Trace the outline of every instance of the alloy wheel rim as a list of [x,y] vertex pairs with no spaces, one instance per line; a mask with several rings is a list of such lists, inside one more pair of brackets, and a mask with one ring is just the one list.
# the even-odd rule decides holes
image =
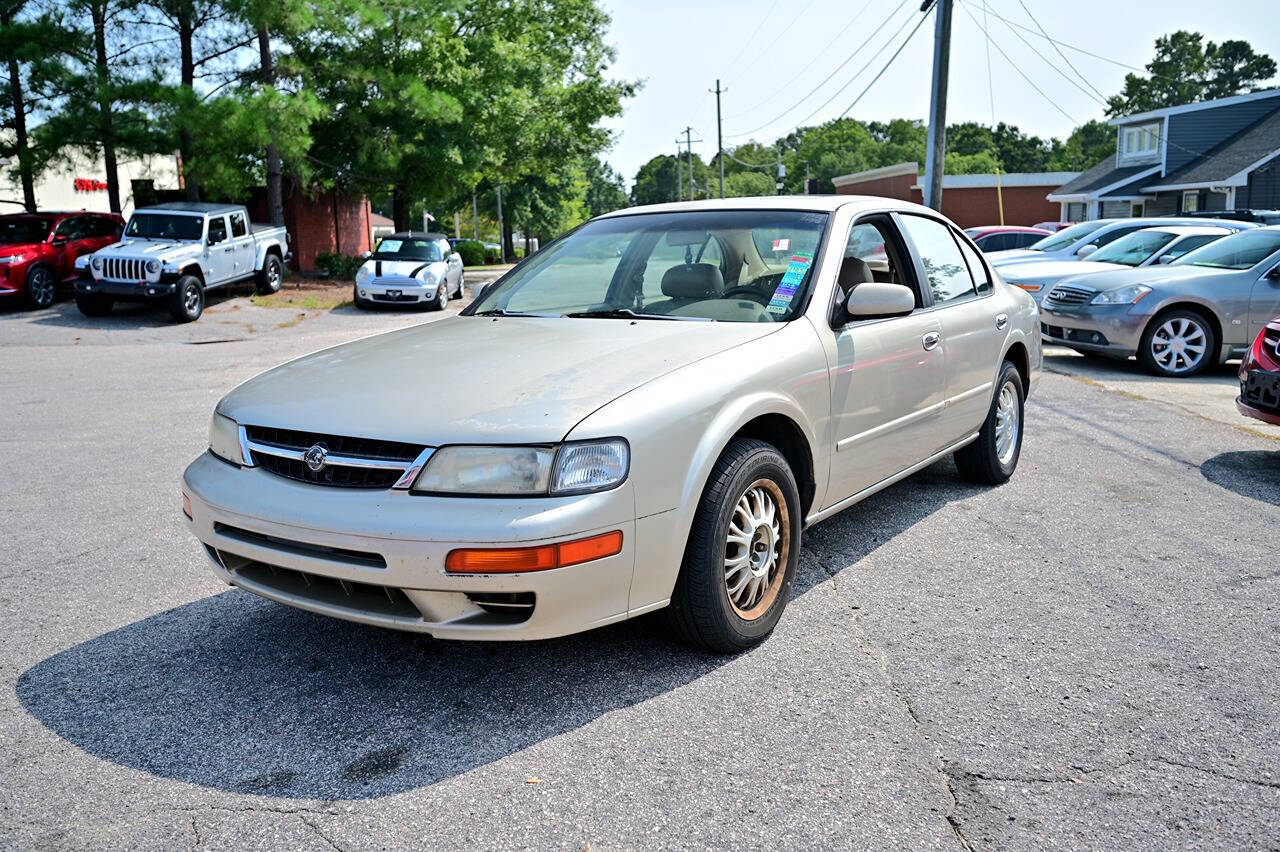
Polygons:
[[723,564],[725,588],[730,604],[737,615],[747,621],[755,620],[765,614],[778,598],[790,553],[790,526],[786,502],[777,484],[766,478],[752,483],[739,498],[730,517],[725,544]]
[[271,289],[278,289],[280,281],[280,271],[278,265],[274,263],[270,263],[268,269],[268,283]]
[[190,315],[194,315],[199,304],[200,295],[198,288],[192,286],[187,289],[184,300],[186,312]]
[[1165,321],[1152,336],[1151,345],[1151,355],[1161,368],[1172,373],[1181,373],[1190,371],[1197,367],[1206,356],[1208,339],[1206,331],[1199,323],[1184,317],[1176,317]]
[[34,302],[41,306],[46,306],[52,303],[54,295],[55,287],[53,277],[46,269],[37,269],[32,275],[29,287]]
[[1011,382],[1006,382],[1002,387],[997,401],[995,427],[995,441],[997,458],[1002,466],[1006,466],[1011,462],[1017,447],[1017,441],[1020,429],[1020,413],[1018,392]]

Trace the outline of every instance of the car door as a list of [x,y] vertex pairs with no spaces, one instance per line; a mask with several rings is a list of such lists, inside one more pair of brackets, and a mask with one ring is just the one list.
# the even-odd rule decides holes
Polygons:
[[256,265],[256,249],[245,211],[235,211],[228,215],[232,264],[230,274],[231,280],[240,280],[252,276]]
[[85,217],[71,216],[61,221],[55,228],[51,237],[51,246],[53,250],[53,264],[59,280],[66,280],[74,276],[74,261],[83,248]]
[[206,274],[206,285],[219,284],[230,280],[234,269],[234,256],[235,248],[230,242],[226,215],[211,216],[208,219],[206,245],[206,254],[209,269]]
[[[945,384],[945,355],[939,345],[940,327],[937,317],[927,309],[927,298],[919,283],[917,268],[891,214],[873,214],[861,217],[852,225],[846,238],[845,258],[833,297],[832,320],[833,347],[829,349],[829,378],[832,401],[831,435],[834,445],[826,503],[830,507],[929,457],[937,448],[937,419],[942,407]],[[918,308],[910,315],[878,319],[851,320],[842,306],[850,289],[865,281],[867,267],[874,280],[903,284],[914,290]],[[858,258],[865,267],[850,261]]]
[[440,239],[438,243],[442,256],[446,261],[446,277],[450,294],[457,285],[462,272],[462,264],[460,255],[454,251],[446,239]]
[[902,214],[904,229],[924,267],[923,274],[928,280],[933,309],[941,328],[941,343],[947,366],[946,405],[939,417],[939,443],[948,445],[967,437],[979,428],[986,415],[1009,317],[994,306],[990,272],[978,254],[957,231],[941,220],[914,214]]

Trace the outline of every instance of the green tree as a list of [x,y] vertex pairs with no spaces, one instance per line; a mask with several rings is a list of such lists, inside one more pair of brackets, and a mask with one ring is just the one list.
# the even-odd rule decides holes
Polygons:
[[1179,30],[1158,38],[1155,43],[1155,57],[1145,66],[1148,76],[1127,73],[1122,92],[1108,99],[1107,116],[1121,116],[1257,90],[1276,74],[1276,64],[1268,55],[1256,53],[1247,42],[1234,40],[1216,44],[1210,41],[1205,44],[1202,33]]
[[775,194],[775,178],[766,173],[758,171],[743,170],[726,175],[725,196],[731,197],[765,196]]
[[4,60],[0,72],[6,75],[0,90],[0,129],[12,133],[12,138],[0,138],[0,155],[14,163],[11,170],[17,176],[22,187],[24,207],[31,212],[36,210],[34,181],[39,169],[39,154],[33,147],[29,124],[33,113],[40,108],[48,96],[49,78],[59,74],[56,63],[57,45],[67,36],[58,20],[49,12],[31,14],[26,0],[0,0],[0,54]]
[[688,175],[678,173],[680,169],[688,168],[682,163],[678,168],[676,158],[672,155],[659,155],[651,159],[640,167],[636,174],[631,194],[632,202],[637,205],[642,205],[673,202],[687,194]]
[[586,183],[584,200],[587,217],[593,217],[629,206],[630,200],[626,192],[622,176],[616,173],[608,163],[594,156],[586,159],[584,174]]
[[1094,119],[1074,129],[1065,142],[1061,144],[1052,156],[1048,167],[1050,171],[1085,171],[1108,157],[1114,156],[1116,144],[1116,130],[1104,121]]

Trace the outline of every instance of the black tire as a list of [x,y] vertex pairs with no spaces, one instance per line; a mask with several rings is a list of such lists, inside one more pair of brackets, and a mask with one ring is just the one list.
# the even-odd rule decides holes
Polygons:
[[[1180,378],[1196,375],[1218,361],[1218,341],[1212,324],[1207,317],[1193,310],[1179,309],[1160,314],[1150,321],[1141,338],[1138,354],[1138,359],[1144,368],[1155,375]],[[1185,367],[1185,350],[1174,351],[1168,342],[1166,331],[1171,327],[1175,331],[1185,329],[1185,333],[1178,336],[1187,345],[1204,347],[1198,360]],[[1168,359],[1167,364],[1161,362],[1162,358]]]
[[[954,454],[955,464],[963,478],[982,484],[998,485],[1008,480],[1016,468],[1019,459],[1023,435],[1025,391],[1020,373],[1011,362],[1005,361],[1002,366],[988,414],[981,428],[977,439]],[[996,423],[1000,420],[1002,398],[1006,390],[1009,394],[1009,400],[1014,406],[1015,419],[1012,446],[1001,446],[1001,431]]]
[[[671,630],[685,642],[716,653],[737,653],[760,643],[772,632],[790,598],[800,551],[802,523],[800,500],[795,478],[785,458],[770,444],[756,439],[736,439],[729,444],[713,468],[696,513],[666,619]],[[743,574],[728,574],[730,524],[736,519],[740,500],[756,488],[764,489],[779,516],[776,534],[757,527],[743,547],[748,563],[740,570],[754,576],[756,554],[772,553],[772,568],[764,567],[764,583],[755,604],[744,611],[730,597],[729,577],[741,578]],[[757,535],[763,533],[766,540],[757,543]]]
[[465,272],[460,272],[458,280],[457,296],[460,300],[465,298]]
[[205,301],[204,288],[200,279],[191,275],[182,275],[175,284],[175,291],[170,298],[169,311],[174,320],[181,323],[191,322],[199,319],[203,311]]
[[113,300],[100,295],[84,294],[77,294],[76,299],[77,307],[82,314],[89,317],[102,317],[108,315],[113,307]]
[[263,268],[257,275],[256,290],[259,295],[269,295],[279,291],[283,280],[283,267],[279,258],[273,253],[268,253],[264,259]]
[[24,286],[24,297],[27,305],[32,308],[39,309],[50,307],[57,299],[59,283],[56,273],[47,266],[38,263],[29,269],[26,276]]
[[369,310],[372,306],[370,302],[362,298],[359,294],[359,290],[358,285],[353,285],[353,302],[356,308],[363,310]]

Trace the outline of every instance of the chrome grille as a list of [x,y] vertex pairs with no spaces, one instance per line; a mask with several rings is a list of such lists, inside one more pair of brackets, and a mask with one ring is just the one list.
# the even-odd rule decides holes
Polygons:
[[1058,285],[1046,297],[1046,301],[1064,305],[1078,305],[1088,303],[1098,291],[1090,288],[1062,285]]
[[145,261],[140,259],[108,257],[104,259],[103,277],[114,280],[136,282],[145,280]]
[[[395,441],[245,425],[243,434],[246,453],[250,462],[266,471],[285,478],[317,485],[365,489],[409,488],[434,448]],[[324,464],[314,471],[306,459],[307,452],[318,446],[324,449]]]

